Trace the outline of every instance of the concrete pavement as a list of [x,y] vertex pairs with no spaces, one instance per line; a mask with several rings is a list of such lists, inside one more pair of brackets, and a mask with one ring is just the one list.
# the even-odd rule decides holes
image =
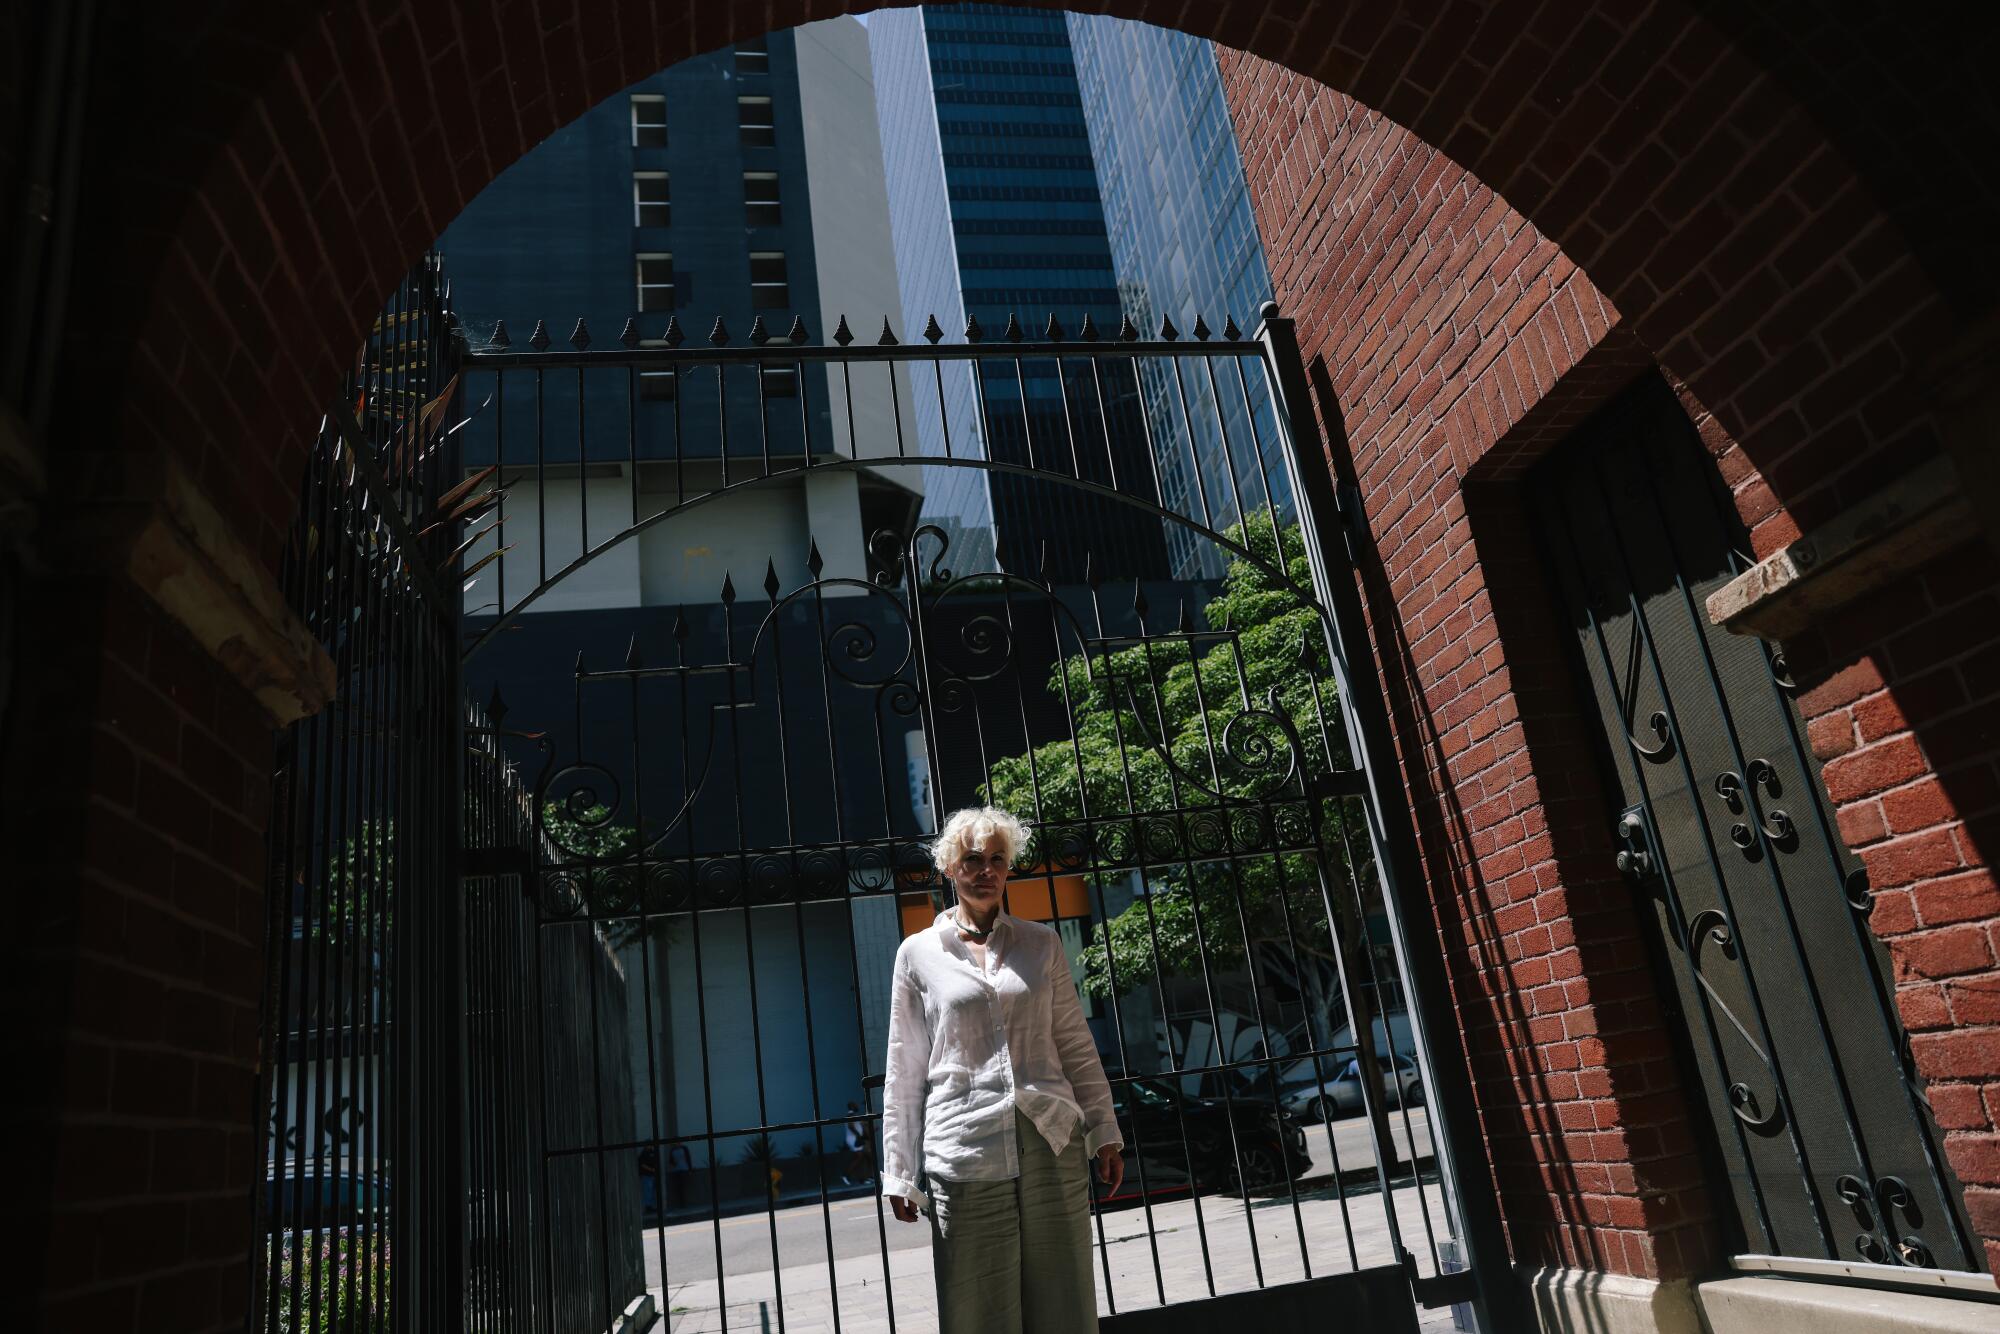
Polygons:
[[[921,1332],[937,1328],[928,1223],[899,1224],[872,1197],[728,1218],[646,1231],[648,1277],[669,1334],[701,1334],[722,1330],[803,1334],[877,1334],[890,1330]],[[1395,1256],[1379,1191],[1351,1184],[1355,1171],[1373,1169],[1366,1122],[1352,1119],[1307,1131],[1313,1165],[1294,1195],[1281,1187],[1246,1201],[1228,1196],[1184,1197],[1106,1212],[1096,1220],[1099,1309],[1105,1314],[1393,1263]],[[1429,1235],[1445,1236],[1441,1196],[1436,1184],[1419,1190],[1404,1178],[1392,1197],[1404,1240],[1425,1273],[1431,1270]],[[1428,1156],[1428,1129],[1422,1109],[1415,1109],[1406,1128],[1400,1113],[1394,1119],[1400,1151]],[[1420,1312],[1425,1328],[1450,1329],[1450,1312]],[[1344,1190],[1330,1179],[1335,1156],[1350,1183]]]

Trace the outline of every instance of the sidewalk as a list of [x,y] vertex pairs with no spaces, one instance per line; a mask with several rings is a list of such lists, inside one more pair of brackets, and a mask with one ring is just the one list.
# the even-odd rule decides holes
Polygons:
[[[704,1221],[647,1232],[647,1268],[666,1334],[705,1334],[720,1330],[822,1334],[840,1334],[885,1334],[892,1328],[910,1334],[937,1329],[928,1225],[888,1221],[874,1198],[854,1198],[821,1210],[813,1208],[738,1216],[718,1228]],[[1295,1215],[1292,1194],[1282,1189],[1245,1200],[1219,1195],[1154,1203],[1149,1211],[1132,1206],[1100,1215],[1094,1256],[1101,1314],[1181,1302],[1395,1262],[1380,1193],[1347,1185],[1345,1200],[1331,1179],[1331,1156],[1309,1172],[1322,1184],[1300,1186]],[[1400,1187],[1393,1196],[1396,1217],[1423,1273],[1431,1271],[1425,1218],[1442,1235],[1442,1197],[1436,1184]],[[1359,1120],[1334,1126],[1343,1181],[1373,1166]],[[1424,1329],[1450,1329],[1449,1310],[1418,1312]],[[1326,1151],[1325,1129],[1310,1131],[1316,1159]],[[1422,1148],[1425,1130],[1419,1118],[1412,1127]],[[661,1257],[673,1281],[661,1282]]]

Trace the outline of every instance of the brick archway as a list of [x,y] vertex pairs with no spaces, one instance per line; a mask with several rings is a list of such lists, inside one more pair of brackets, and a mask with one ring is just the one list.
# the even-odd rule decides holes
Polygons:
[[[1476,440],[1522,449],[1574,419],[1591,375],[1560,377],[1520,344],[1510,389],[1443,424],[1421,412],[1452,331],[1421,311],[1377,339],[1340,324],[1354,309],[1343,247],[1408,245],[1408,259],[1361,271],[1453,309],[1484,271],[1463,269],[1410,214],[1362,218],[1316,188],[1337,168],[1400,184],[1413,212],[1440,178],[1463,169],[1465,224],[1497,207],[1533,224],[1519,244],[1551,246],[1603,296],[1621,337],[1584,370],[1615,386],[1643,351],[1667,366],[1735,445],[1732,481],[1761,556],[1863,495],[1937,442],[1920,376],[1991,304],[2000,270],[1987,241],[2000,214],[2000,182],[1973,169],[2000,116],[1964,71],[1983,43],[1901,17],[1865,23],[1790,0],[1744,8],[1700,2],[1432,6],[1295,0],[1191,6],[1109,0],[1108,13],[1171,23],[1294,72],[1232,74],[1234,111],[1262,137],[1245,151],[1281,290],[1309,348],[1379,359],[1378,400],[1346,406],[1353,443],[1437,456]],[[328,391],[383,292],[483,184],[556,128],[648,71],[764,30],[870,7],[827,0],[689,6],[669,17],[645,0],[598,4],[383,3],[369,22],[218,0],[134,17],[106,39],[89,133],[91,162],[63,385],[70,404],[50,439],[52,489],[66,498],[120,499],[107,456],[177,459],[256,560],[275,566],[301,457]],[[67,1294],[67,1315],[176,1311],[183,1327],[230,1326],[241,1300],[249,1074],[258,982],[266,725],[250,696],[123,584],[74,574],[28,610],[49,649],[25,680],[8,790],[9,824],[39,830],[25,871],[78,893],[44,908],[17,970],[47,1021],[50,1109],[68,1128],[49,1158],[50,1292]],[[1598,1164],[1603,1182],[1579,1213],[1532,1219],[1534,1254],[1642,1274],[1682,1269],[1692,1258],[1653,1239],[1693,1221],[1699,1192],[1686,1181],[1634,1181]],[[92,1209],[135,1190],[100,1163],[137,1138],[158,1168],[141,1192],[170,1196],[183,1231],[216,1240],[168,1252],[157,1228],[129,1256],[103,1257],[77,1232]],[[1335,88],[1428,153],[1343,159],[1384,145],[1336,132],[1319,99]],[[1869,646],[1865,639],[1828,648],[1829,673]],[[1587,1225],[1612,1232],[1608,1254],[1575,1240]]]
[[[2000,266],[1975,239],[2000,204],[1993,183],[1954,168],[1976,132],[1944,139],[1897,132],[1958,113],[1907,80],[1974,46],[1885,21],[1872,31],[1781,0],[1759,18],[1706,16],[1703,3],[1472,6],[1446,11],[1408,1],[1356,9],[1322,0],[1184,7],[1123,0],[1102,7],[1123,17],[1167,21],[1339,89],[1443,151],[1555,241],[1756,459],[1792,508],[1832,478],[1788,478],[1784,462],[1804,440],[1861,426],[1897,372],[1923,359],[1961,310],[1983,308]],[[410,261],[489,179],[552,131],[646,72],[759,31],[873,6],[828,0],[701,6],[671,19],[639,0],[580,9],[453,2],[382,5],[373,23],[304,20],[269,6],[211,3],[203,20],[163,16],[122,35],[135,52],[172,53],[132,72],[97,131],[106,150],[93,189],[122,224],[86,239],[83,309],[136,312],[112,331],[88,318],[72,337],[126,342],[122,440],[181,452],[269,554],[287,517],[297,452],[361,324]],[[1288,157],[1307,163],[1316,131],[1304,124]],[[1767,69],[1766,48],[1811,50]],[[1833,390],[1795,408],[1800,388],[1822,382]],[[1844,70],[1880,71],[1861,95]],[[131,210],[130,187],[143,187],[150,207]],[[1852,327],[1824,325],[1838,309]]]

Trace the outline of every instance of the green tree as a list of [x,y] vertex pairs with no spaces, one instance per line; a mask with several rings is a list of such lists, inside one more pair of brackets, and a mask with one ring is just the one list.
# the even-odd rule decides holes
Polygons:
[[[1083,954],[1085,991],[1102,1000],[1168,976],[1200,975],[1203,950],[1214,973],[1245,965],[1248,943],[1266,938],[1325,955],[1331,937],[1316,859],[1311,853],[1228,855],[1230,849],[1266,845],[1273,824],[1295,845],[1317,819],[1336,858],[1343,839],[1341,802],[1307,797],[1313,777],[1351,767],[1332,680],[1324,671],[1325,647],[1319,615],[1298,591],[1311,588],[1301,533],[1258,516],[1227,533],[1256,559],[1234,558],[1205,614],[1210,629],[1235,633],[1196,644],[1175,638],[1129,647],[1087,661],[1081,654],[1064,659],[1052,670],[1047,689],[1066,700],[1074,734],[996,763],[985,797],[1031,817],[1037,831],[1031,858],[1060,860],[1066,820],[1113,818],[1095,834],[1101,850],[1116,855],[1141,846],[1149,863],[1148,892],[1097,930]],[[1351,893],[1341,889],[1342,865],[1327,867],[1343,942],[1361,938]]]

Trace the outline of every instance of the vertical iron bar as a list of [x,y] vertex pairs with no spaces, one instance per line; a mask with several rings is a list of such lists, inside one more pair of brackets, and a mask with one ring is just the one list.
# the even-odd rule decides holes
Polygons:
[[[1318,439],[1294,325],[1267,303],[1260,333],[1291,485],[1318,599],[1329,614],[1322,618],[1341,708],[1367,787],[1366,812],[1394,948],[1408,983],[1416,1043],[1431,1078],[1433,1124],[1441,1126],[1439,1166],[1461,1204],[1467,1255],[1479,1292],[1476,1304],[1483,1328],[1500,1329],[1520,1323],[1519,1300],[1490,1183],[1482,1180],[1475,1189],[1457,1154],[1483,1142],[1465,1071],[1465,1058],[1455,1023],[1441,950],[1410,948],[1406,940],[1409,924],[1426,920],[1415,837],[1407,818],[1388,819],[1403,798],[1380,681],[1373,669],[1359,593],[1350,573],[1336,574],[1330,562],[1346,548],[1340,501]],[[1354,1034],[1364,1053],[1372,1047],[1372,1026]],[[1385,1188],[1385,1215],[1393,1216]],[[1377,1144],[1378,1162],[1388,1146]]]

